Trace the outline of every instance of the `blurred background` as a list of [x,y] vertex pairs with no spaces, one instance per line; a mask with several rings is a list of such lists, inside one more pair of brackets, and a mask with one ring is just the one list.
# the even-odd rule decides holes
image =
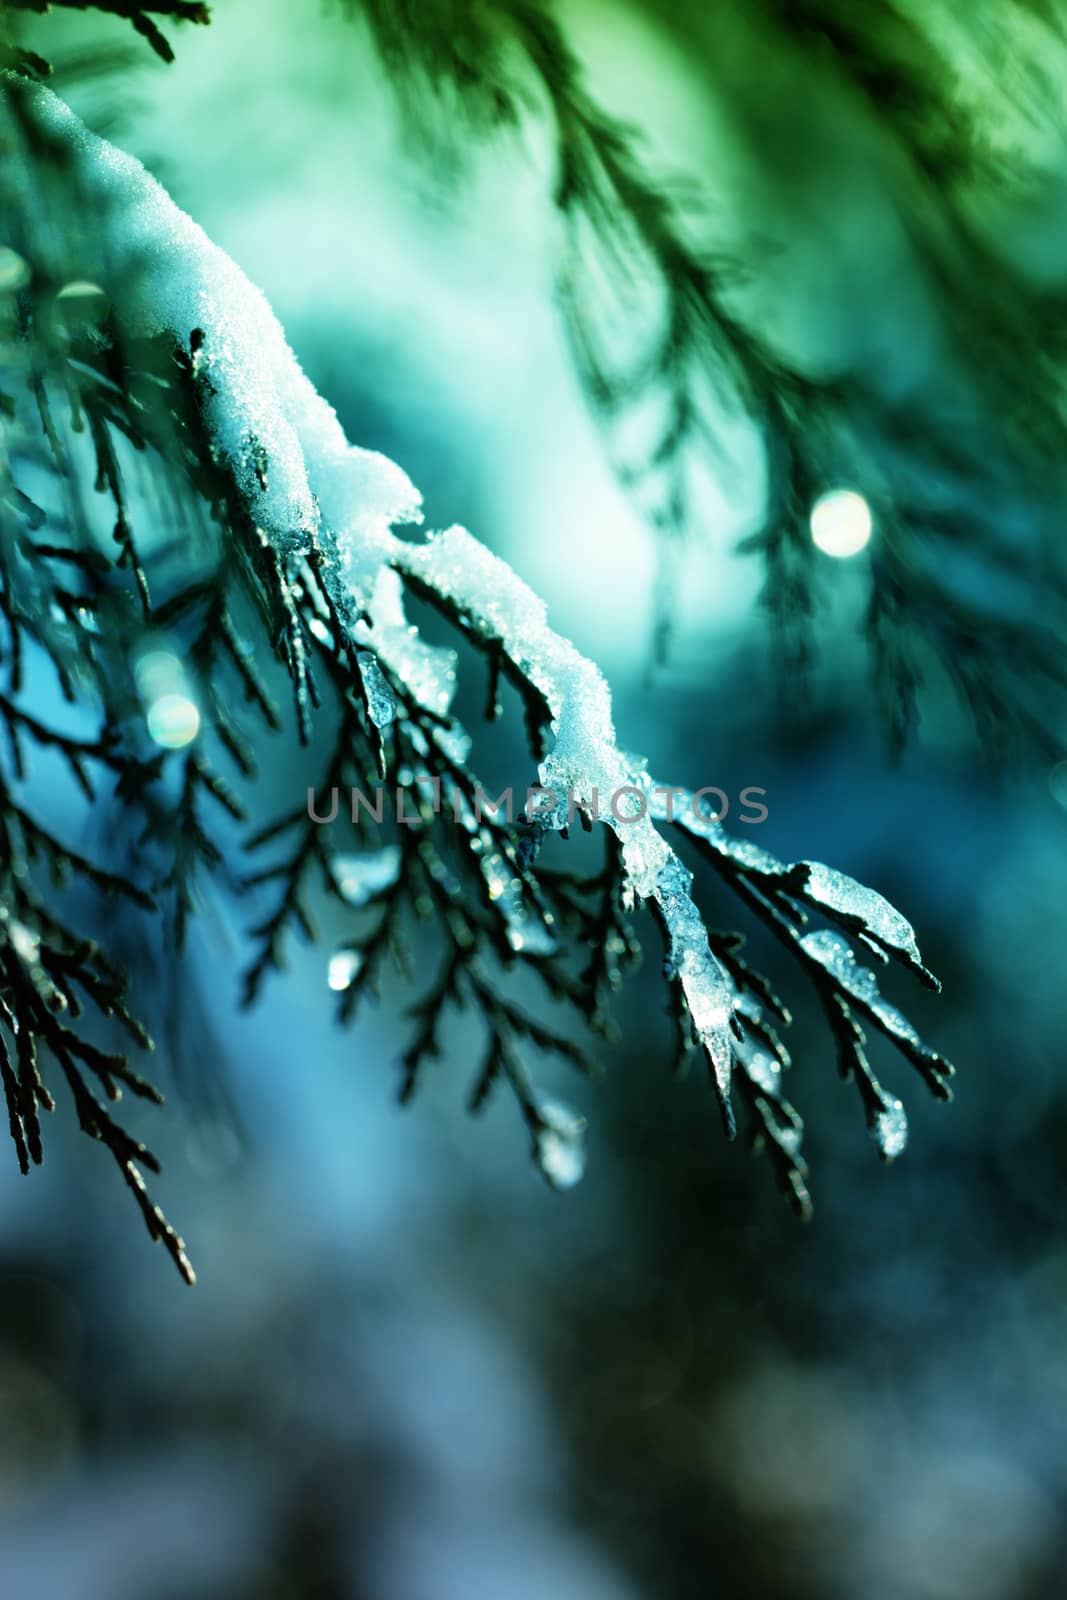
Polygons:
[[[166,1170],[158,1194],[187,1237],[201,1280],[190,1294],[147,1240],[102,1155],[67,1125],[30,1185],[0,1162],[0,1568],[4,1593],[70,1600],[682,1600],[721,1593],[770,1600],[1022,1600],[1062,1595],[1067,1555],[1067,1242],[1064,1238],[1063,950],[1067,947],[1067,767],[996,777],[946,706],[929,707],[919,739],[892,767],[863,689],[849,561],[829,562],[819,670],[805,717],[780,717],[755,564],[734,549],[761,503],[759,449],[739,434],[737,471],[682,556],[670,660],[650,666],[649,619],[656,553],[574,377],[553,299],[559,225],[547,194],[546,153],[529,130],[475,147],[458,173],[414,147],[367,35],[335,8],[224,0],[210,29],[176,31],[177,63],[72,78],[65,92],[85,115],[139,155],[270,299],[304,365],[355,441],[387,451],[423,489],[430,523],[465,522],[543,595],[554,625],[600,662],[613,685],[621,737],[677,783],[765,787],[769,816],[758,838],[781,857],[824,859],[881,889],[910,916],[946,989],[941,999],[892,992],[960,1072],[955,1105],[936,1106],[890,1055],[882,1077],[909,1104],[911,1147],[893,1168],[880,1164],[812,1003],[772,948],[752,939],[761,964],[795,1003],[793,1097],[805,1107],[816,1219],[802,1228],[777,1199],[766,1163],[725,1142],[704,1082],[675,1080],[655,948],[618,1007],[624,1035],[603,1086],[557,1081],[590,1118],[588,1176],[566,1197],[548,1192],[530,1165],[518,1114],[503,1099],[476,1121],[462,1111],[475,1045],[465,1024],[412,1108],[394,1105],[400,984],[345,1033],[333,1029],[325,949],[293,950],[291,971],[250,1015],[237,1013],[241,920],[232,905],[209,906],[181,969],[141,972],[140,992],[165,994],[172,1050],[157,1067],[172,1104],[149,1128]],[[779,328],[818,360],[919,364],[937,341],[908,270],[907,242],[856,153],[816,105],[799,126],[789,172],[727,130],[736,111],[658,7],[586,0],[563,10],[604,102],[641,124],[664,167],[715,184],[716,223],[733,239],[766,242],[765,292]],[[723,77],[757,126],[786,81],[773,63],[740,50],[736,26],[721,33]],[[129,47],[118,23],[70,19],[65,49]],[[277,759],[262,778],[264,815],[305,780]],[[716,924],[745,926],[732,905],[712,903]]]

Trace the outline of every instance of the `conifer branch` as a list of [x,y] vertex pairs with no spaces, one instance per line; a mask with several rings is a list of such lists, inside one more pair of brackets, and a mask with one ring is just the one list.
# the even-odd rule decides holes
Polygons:
[[[147,916],[157,900],[177,948],[206,876],[227,893],[237,878],[250,903],[245,1003],[283,966],[290,934],[315,939],[319,904],[342,909],[347,931],[329,966],[343,1021],[379,986],[387,957],[410,980],[412,940],[437,945],[435,974],[413,1005],[400,1085],[406,1099],[444,1043],[447,1013],[464,1006],[482,1019],[486,1043],[467,1090],[473,1109],[506,1084],[546,1182],[566,1189],[584,1170],[584,1119],[538,1089],[529,1059],[551,1054],[593,1073],[584,1033],[611,1036],[610,998],[638,958],[640,909],[650,908],[667,940],[665,975],[679,1037],[702,1050],[728,1134],[734,1131],[734,1085],[794,1207],[808,1209],[798,1115],[780,1093],[787,1008],[739,956],[736,937],[708,931],[673,836],[680,828],[791,953],[828,1014],[884,1156],[903,1147],[902,1111],[869,1072],[855,1015],[885,1034],[941,1094],[951,1069],[885,1001],[839,931],[800,932],[810,910],[929,983],[911,928],[880,896],[814,863],[785,864],[730,839],[691,807],[682,819],[664,815],[642,765],[617,744],[608,688],[596,667],[550,628],[542,601],[462,528],[417,541],[392,530],[419,517],[419,496],[396,464],[348,443],[333,412],[303,375],[265,301],[135,162],[90,136],[50,92],[8,75],[0,90],[3,130],[44,187],[70,204],[40,213],[10,167],[0,194],[6,233],[27,268],[17,322],[2,330],[11,419],[5,428],[0,533],[0,640],[7,677],[0,712],[9,741],[0,766],[0,1073],[17,1162],[25,1169],[41,1158],[40,1111],[53,1105],[45,1077],[58,1072],[82,1128],[111,1151],[151,1233],[191,1280],[183,1243],[146,1195],[141,1170],[157,1164],[100,1102],[156,1091],[93,1033],[92,1012],[115,1020],[141,1049],[149,1040],[127,1006],[121,976],[96,945],[66,927],[54,881],[68,875],[90,893],[125,896]],[[457,673],[472,653],[489,664],[489,710],[496,714],[502,682],[518,690],[527,734],[527,776],[550,795],[550,810],[525,823],[486,813],[471,736],[451,711]],[[29,795],[26,750],[64,762],[86,805],[98,804],[104,775],[133,830],[129,879],[66,845]],[[234,689],[265,740],[283,725],[325,759],[309,808],[287,804],[277,818],[263,817],[248,742],[233,710]],[[544,843],[577,822],[606,833],[604,863],[587,876],[546,866]],[[134,450],[150,476],[165,537],[133,539],[134,508],[123,463]],[[27,704],[32,677],[51,662],[86,734],[48,720]],[[369,796],[385,774],[412,806],[412,816],[367,818],[332,802],[349,785]],[[107,316],[56,325],[57,285],[97,284]],[[405,596],[428,600],[453,628],[462,654],[428,643],[406,618]],[[247,873],[231,866],[238,845],[220,830],[248,816]],[[78,474],[75,440],[84,431],[98,459],[95,483]],[[631,817],[597,807],[625,790],[645,802]],[[115,508],[122,537],[99,536],[99,498]],[[181,688],[157,694],[148,680],[160,657]],[[146,302],[138,274],[148,253],[162,279]],[[288,680],[289,712],[278,711],[268,678]],[[28,489],[44,476],[51,485],[44,519]],[[184,719],[176,729],[158,715],[169,699]]]

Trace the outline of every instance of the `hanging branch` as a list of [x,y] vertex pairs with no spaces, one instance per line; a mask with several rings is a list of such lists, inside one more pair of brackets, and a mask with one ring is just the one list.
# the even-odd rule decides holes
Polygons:
[[[865,629],[874,691],[894,751],[914,729],[926,676],[947,672],[990,757],[1062,753],[1060,701],[1042,715],[1027,703],[1043,662],[1030,631],[970,627],[956,550],[977,547],[976,508],[993,500],[1038,528],[1044,555],[1019,544],[1005,556],[1011,577],[1025,582],[1058,638],[1067,620],[1067,578],[1059,538],[1064,433],[1060,399],[1067,358],[1067,301],[1061,291],[1024,277],[974,223],[973,187],[1021,188],[1032,176],[990,150],[973,93],[965,104],[956,72],[923,11],[889,0],[858,9],[846,0],[758,0],[748,18],[760,48],[798,52],[806,85],[814,74],[852,95],[854,114],[873,116],[894,153],[876,177],[898,207],[919,271],[946,329],[943,393],[895,395],[859,369],[815,376],[799,366],[763,335],[746,289],[752,270],[702,241],[695,184],[666,179],[649,166],[641,130],[604,109],[587,87],[583,66],[549,0],[433,0],[350,0],[351,11],[366,18],[410,120],[420,128],[465,111],[473,136],[494,134],[541,112],[555,136],[554,200],[565,222],[559,303],[578,373],[590,403],[612,438],[637,416],[660,419],[648,448],[625,447],[619,473],[655,528],[660,564],[654,592],[653,654],[663,660],[673,629],[676,556],[683,542],[705,534],[695,473],[732,471],[722,425],[746,414],[762,438],[767,482],[762,519],[741,547],[765,565],[761,599],[772,624],[778,682],[792,696],[815,659],[815,622],[821,591],[807,518],[820,494],[844,482],[863,490],[877,513],[878,554],[864,571],[869,590]],[[710,49],[698,30],[703,8],[680,7],[670,21],[691,48]],[[1062,51],[1062,30],[1045,6],[1028,7],[1051,50]],[[634,337],[635,285],[654,303],[651,332]],[[991,63],[987,97],[1011,93]],[[967,639],[966,664],[958,667],[960,636]]]

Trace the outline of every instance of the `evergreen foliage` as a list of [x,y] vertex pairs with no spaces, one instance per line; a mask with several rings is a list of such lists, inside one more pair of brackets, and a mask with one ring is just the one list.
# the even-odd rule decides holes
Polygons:
[[[865,625],[873,689],[893,752],[898,754],[919,718],[923,685],[948,678],[994,762],[1061,753],[1062,638],[1067,585],[1059,528],[1063,489],[1063,376],[1067,347],[1067,305],[1060,281],[1047,282],[1009,251],[1003,218],[1056,200],[1055,178],[1027,148],[1027,135],[1050,122],[1064,63],[1064,18],[1060,6],[1002,0],[970,10],[892,0],[857,7],[844,0],[760,0],[740,7],[689,0],[669,8],[669,24],[716,83],[744,133],[748,106],[731,105],[726,44],[740,30],[786,98],[777,120],[761,105],[760,135],[788,173],[796,123],[817,100],[839,109],[841,137],[870,148],[870,182],[888,194],[912,247],[918,283],[943,336],[935,374],[905,385],[866,365],[816,371],[762,329],[766,306],[753,291],[761,264],[722,249],[711,222],[719,201],[714,172],[699,185],[655,171],[640,128],[599,104],[551,0],[348,0],[353,13],[367,17],[412,121],[439,160],[440,128],[464,112],[475,136],[487,137],[536,117],[549,124],[555,145],[554,199],[566,225],[558,298],[584,390],[621,455],[620,471],[657,531],[661,556],[654,648],[662,661],[672,632],[674,553],[706,525],[699,470],[730,467],[723,413],[743,412],[761,430],[767,483],[762,520],[746,543],[765,568],[763,592],[783,687],[802,683],[813,662],[821,576],[807,527],[811,506],[824,489],[850,482],[872,503],[882,535],[870,563]],[[1014,609],[977,608],[960,571],[976,559],[1028,594],[1027,625]],[[656,314],[642,316],[633,285],[655,283]],[[652,432],[627,425],[647,411]],[[652,327],[634,349],[634,322]]]
[[[0,762],[0,1059],[11,1134],[24,1172],[42,1157],[41,1120],[59,1080],[84,1130],[110,1150],[154,1235],[191,1279],[183,1243],[146,1195],[141,1169],[156,1163],[108,1109],[122,1093],[159,1098],[122,1053],[102,1046],[96,1018],[113,1019],[142,1052],[149,1037],[127,1008],[119,965],[88,935],[103,895],[163,921],[175,952],[206,884],[250,898],[245,1003],[283,966],[290,937],[315,938],[315,902],[325,893],[352,921],[331,969],[341,1021],[350,1021],[392,963],[416,984],[400,1094],[413,1095],[451,1008],[469,1007],[484,1024],[484,1052],[469,1085],[473,1110],[500,1086],[515,1096],[540,1171],[559,1188],[581,1176],[581,1120],[535,1088],[529,1058],[552,1051],[585,1072],[594,1065],[576,1030],[611,1041],[610,999],[640,954],[635,920],[646,903],[661,929],[680,1060],[703,1053],[730,1133],[734,1087],[783,1191],[801,1215],[809,1209],[800,1117],[783,1092],[785,1004],[743,958],[738,934],[705,930],[676,841],[686,843],[795,958],[827,1017],[842,1075],[855,1081],[872,1135],[886,1159],[903,1149],[907,1122],[867,1060],[865,1029],[885,1035],[942,1098],[952,1069],[886,1000],[849,941],[933,984],[907,922],[875,893],[814,862],[787,863],[730,836],[685,793],[674,807],[615,739],[607,688],[596,669],[548,627],[542,606],[507,568],[461,530],[417,541],[418,496],[393,464],[348,445],[332,412],[307,384],[262,298],[132,161],[90,136],[35,79],[46,69],[9,38],[0,103],[0,388],[0,596],[5,752]],[[970,625],[915,554],[920,526],[937,522],[903,490],[909,461],[932,451],[973,485],[984,464],[967,459],[951,427],[889,407],[857,378],[815,379],[792,368],[747,325],[720,266],[689,243],[673,199],[644,172],[635,134],[596,107],[559,23],[536,1],[406,8],[376,0],[368,8],[387,61],[457,93],[482,128],[516,121],[530,69],[548,96],[560,140],[556,198],[569,222],[564,307],[590,397],[607,417],[652,384],[668,395],[669,422],[648,463],[668,484],[659,519],[671,537],[688,525],[685,453],[710,430],[694,397],[694,371],[727,383],[764,427],[772,469],[765,527],[755,540],[768,562],[767,593],[789,661],[804,656],[797,629],[811,609],[810,540],[803,522],[820,487],[870,468],[887,537],[871,570],[875,658],[897,735],[911,723],[918,676],[897,625],[931,613],[929,635],[991,733],[1007,721],[1040,740],[1012,695],[1016,676],[1062,667],[1040,630]],[[456,659],[409,629],[403,597],[432,606],[486,667],[488,717],[518,703],[529,744],[529,778],[576,795],[576,808],[513,827],[483,809],[469,735],[451,714]],[[611,255],[636,249],[660,271],[668,315],[661,344],[632,371],[614,371],[583,284],[589,229]],[[964,134],[947,116],[936,140],[910,116],[922,83],[905,58],[880,74],[843,13],[829,42],[860,92],[894,105],[893,129],[928,182],[940,185]],[[112,805],[131,844],[128,872],[104,870],[45,821],[38,772],[68,771],[86,806]],[[266,817],[256,791],[254,749],[285,728],[326,753],[312,802]],[[1050,392],[1021,393],[1008,364],[983,372],[982,401],[1005,409],[1013,460],[1050,462],[1058,425]],[[162,647],[175,655],[200,722],[196,738],[153,739],[146,724],[145,660]],[[589,874],[554,866],[543,843],[572,823],[594,827],[597,797],[625,784],[647,811],[642,821],[604,815],[602,862]],[[421,821],[388,839],[342,805],[330,823],[331,795],[389,776]],[[206,21],[200,5],[113,5],[164,56],[168,49],[152,18]],[[439,957],[428,984],[413,970],[408,947],[419,923],[432,925]],[[944,536],[963,537],[957,507],[941,510]],[[783,7],[779,25],[803,33],[802,9]],[[240,823],[248,870],[234,868],[234,824]],[[937,228],[966,225],[943,207]]]

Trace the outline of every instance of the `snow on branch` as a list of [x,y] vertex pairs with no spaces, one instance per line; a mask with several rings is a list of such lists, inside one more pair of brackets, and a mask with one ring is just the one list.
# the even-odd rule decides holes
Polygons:
[[[135,160],[90,134],[50,91],[4,75],[5,117],[27,155],[46,148],[52,174],[94,224],[74,245],[26,187],[3,194],[13,242],[32,273],[19,337],[29,406],[9,454],[10,483],[44,457],[69,498],[48,541],[35,531],[48,516],[20,489],[4,499],[0,604],[14,663],[25,639],[57,663],[73,700],[101,718],[96,740],[54,736],[74,775],[117,774],[120,802],[144,820],[129,870],[129,895],[153,894],[177,943],[203,886],[226,865],[210,816],[248,817],[256,804],[242,714],[269,730],[281,720],[256,659],[270,650],[290,682],[298,731],[328,728],[329,757],[307,805],[258,822],[244,848],[263,864],[245,878],[244,891],[263,909],[250,930],[244,1000],[253,1003],[293,935],[315,938],[315,900],[328,895],[354,929],[329,961],[342,1022],[378,987],[388,960],[415,982],[407,946],[412,925],[433,921],[441,964],[411,1009],[400,1093],[414,1093],[426,1062],[443,1052],[446,1013],[466,1005],[485,1026],[486,1050],[470,1093],[474,1110],[503,1082],[517,1099],[537,1165],[552,1185],[566,1188],[583,1170],[582,1119],[536,1090],[524,1058],[532,1050],[590,1068],[574,1018],[611,1040],[610,996],[641,953],[632,918],[646,904],[662,930],[680,1052],[702,1051],[731,1136],[735,1087],[795,1209],[809,1209],[799,1115],[783,1094],[785,1005],[740,956],[740,936],[709,931],[694,898],[694,874],[675,845],[692,846],[797,959],[827,1014],[844,1075],[854,1077],[882,1156],[898,1155],[907,1137],[903,1108],[873,1077],[858,1016],[889,1038],[943,1097],[951,1068],[882,997],[872,973],[857,963],[846,934],[932,983],[908,922],[877,894],[816,863],[783,864],[672,797],[616,739],[609,688],[597,667],[549,626],[544,605],[508,566],[461,527],[413,538],[421,498],[399,466],[348,442],[335,413],[304,375],[265,299]],[[0,1036],[15,1040],[18,1060],[3,1076],[12,1134],[24,1164],[41,1153],[37,1109],[52,1105],[24,1041],[34,1037],[60,1065],[84,1127],[111,1147],[153,1230],[187,1270],[182,1243],[144,1196],[137,1163],[152,1161],[104,1112],[85,1081],[145,1088],[130,1068],[52,1018],[52,994],[70,1000],[75,982],[135,1030],[111,967],[96,975],[83,945],[56,920],[25,859],[64,853],[19,798],[22,770],[2,767],[3,875],[14,919],[0,926]],[[543,804],[527,826],[483,814],[468,733],[451,714],[458,656],[423,639],[404,611],[408,591],[438,609],[489,664],[488,714],[498,712],[501,679],[518,691]],[[123,453],[132,445],[209,514],[216,535],[151,551],[123,483]],[[147,754],[133,660],[159,636],[170,638],[199,710],[192,733]],[[337,791],[391,772],[419,819],[385,846],[364,817],[338,814]],[[53,339],[44,309],[74,270],[103,284],[109,318],[83,338]],[[68,433],[84,420],[97,457],[97,490],[115,505],[114,551],[105,559],[79,496]],[[606,828],[603,867],[585,877],[544,864],[540,844],[577,818]],[[13,745],[53,737],[23,706],[16,666],[0,711]],[[65,851],[68,864],[101,891],[125,892],[127,878],[109,880]],[[547,998],[534,1008],[515,995],[516,972],[539,982]],[[842,929],[800,932],[810,910]],[[215,763],[235,769],[234,788]]]

